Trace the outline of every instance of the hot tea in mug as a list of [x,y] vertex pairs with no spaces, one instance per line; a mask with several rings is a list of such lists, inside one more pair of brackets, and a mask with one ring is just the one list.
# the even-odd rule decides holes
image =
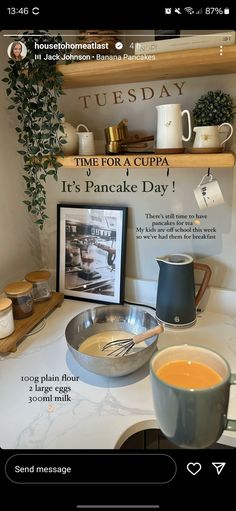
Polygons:
[[194,389],[207,388],[217,384],[221,382],[222,378],[215,370],[204,364],[199,362],[195,362],[190,360],[178,360],[176,361],[168,362],[162,366],[157,370],[156,375],[162,380],[167,383],[178,387],[190,389]]

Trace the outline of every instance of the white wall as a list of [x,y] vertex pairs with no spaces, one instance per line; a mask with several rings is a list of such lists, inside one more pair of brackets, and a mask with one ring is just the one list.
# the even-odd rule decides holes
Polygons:
[[[0,109],[1,113],[0,118],[0,186],[0,294],[5,284],[24,278],[25,274],[35,268],[41,267],[41,252],[38,229],[33,223],[26,209],[26,206],[21,202],[25,199],[24,190],[24,184],[22,176],[22,164],[20,155],[17,152],[18,147],[15,129],[16,123],[16,115],[14,111],[8,111],[7,108],[10,103],[6,96],[4,83],[0,82]],[[3,71],[7,64],[7,58],[6,49],[10,41],[6,38],[1,37],[0,68],[0,74],[1,78],[7,75]]]
[[[1,181],[0,196],[0,224],[1,234],[0,255],[1,259],[0,274],[0,282],[1,286],[8,281],[23,277],[25,272],[42,265],[51,269],[56,269],[56,203],[63,203],[119,205],[128,207],[128,221],[126,271],[127,276],[143,279],[156,280],[157,272],[156,256],[172,252],[184,252],[192,254],[194,258],[209,264],[214,272],[210,284],[223,288],[236,289],[236,266],[235,262],[236,244],[236,200],[235,169],[213,169],[214,176],[218,179],[225,199],[225,204],[207,211],[207,220],[202,223],[209,228],[215,225],[217,233],[214,241],[198,240],[145,240],[136,238],[136,227],[148,225],[145,219],[145,212],[156,214],[184,213],[188,215],[200,213],[192,191],[197,186],[207,168],[191,169],[171,169],[168,178],[165,169],[132,169],[128,178],[122,169],[114,169],[93,170],[91,178],[95,184],[112,183],[118,184],[126,179],[128,183],[136,183],[139,187],[138,193],[84,193],[83,188],[87,177],[85,169],[60,169],[58,182],[49,179],[47,186],[47,198],[49,221],[40,237],[41,259],[38,241],[38,233],[22,202],[24,196],[21,175],[21,159],[16,152],[15,115],[5,109],[8,103],[3,85],[1,93],[2,114],[0,118],[2,149],[0,164]],[[67,120],[75,125],[85,123],[95,132],[97,149],[104,149],[104,127],[118,122],[126,116],[129,120],[129,130],[156,134],[156,111],[155,106],[159,104],[180,102],[184,108],[192,109],[199,96],[209,90],[220,88],[232,95],[236,105],[236,75],[219,75],[214,77],[198,77],[129,84],[122,84],[82,89],[67,90],[67,95],[60,99],[60,108],[65,114]],[[159,193],[143,193],[140,189],[142,180],[149,180],[156,184],[169,185],[168,192],[163,198]],[[80,183],[82,192],[62,192],[62,181]],[[107,104],[103,107],[96,105],[94,94],[107,92]],[[151,87],[155,93],[151,100],[143,99],[142,87]],[[92,97],[89,108],[85,109],[79,97],[88,94]],[[113,91],[121,91],[124,103],[115,104]],[[159,97],[163,84],[167,87],[172,96]],[[175,82],[180,83],[184,80],[183,95],[179,96]],[[137,96],[136,102],[129,102],[133,97],[128,95],[128,89],[135,89]],[[236,150],[235,136],[231,147]],[[173,180],[175,184],[174,192],[172,186]],[[4,51],[1,55],[4,61]]]
[[[208,168],[171,169],[168,178],[165,169],[151,169],[146,167],[142,169],[131,169],[129,177],[126,177],[125,170],[116,168],[97,170],[92,170],[92,175],[88,178],[85,169],[60,169],[58,183],[48,183],[48,198],[50,219],[43,235],[44,245],[47,249],[47,264],[50,268],[55,260],[56,242],[56,203],[98,204],[128,206],[128,225],[126,271],[126,276],[154,281],[158,272],[155,256],[179,252],[192,254],[194,258],[210,265],[213,271],[211,284],[223,288],[236,289],[236,267],[235,263],[236,241],[236,199],[235,168],[212,169],[214,177],[218,179],[225,201],[223,205],[203,211],[198,208],[193,192]],[[65,114],[68,121],[74,124],[85,123],[95,133],[97,148],[104,152],[104,127],[115,124],[125,117],[129,119],[129,129],[135,131],[142,130],[147,133],[156,133],[156,105],[168,103],[181,103],[183,108],[193,109],[195,103],[202,93],[219,88],[232,95],[236,104],[236,75],[219,75],[204,77],[182,78],[160,81],[67,90],[60,102],[61,109]],[[201,221],[200,227],[216,228],[216,238],[212,240],[205,239],[197,240],[192,238],[188,240],[136,239],[136,227],[150,226],[145,217],[146,211],[155,214],[207,214],[207,219]],[[138,184],[139,189],[137,193],[125,193],[85,192],[85,183],[88,179],[97,184],[121,183],[124,179],[129,183]],[[140,188],[143,180],[150,180],[156,185],[160,184],[169,185],[168,191],[162,198],[160,193],[143,193]],[[80,194],[72,187],[72,191],[63,192],[62,181],[79,184],[81,188]],[[153,98],[143,100],[142,87],[151,87],[155,92]],[[106,92],[107,105],[98,107],[95,96],[99,92],[102,104]],[[124,99],[123,103],[115,104],[113,91],[121,91],[118,97]],[[130,97],[127,92],[131,89],[135,89],[137,97],[136,101],[129,102]],[[171,95],[159,98],[163,83]],[[180,97],[174,82],[185,82]],[[88,109],[79,97],[86,95],[92,96],[87,101]],[[230,146],[235,149],[235,134]],[[174,192],[172,186],[174,180]]]

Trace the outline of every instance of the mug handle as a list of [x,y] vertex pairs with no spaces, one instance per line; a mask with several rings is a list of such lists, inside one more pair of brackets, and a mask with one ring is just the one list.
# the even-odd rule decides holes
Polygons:
[[191,125],[191,121],[190,114],[188,110],[183,110],[181,113],[182,118],[184,114],[186,114],[188,119],[188,136],[187,138],[182,135],[182,140],[186,142],[190,140],[191,136],[191,132],[192,130]]
[[200,182],[198,186],[199,188],[203,183],[206,178],[208,183],[211,182],[212,182],[213,178],[213,175],[211,173],[209,174],[205,174]]
[[[236,420],[231,419],[227,419],[225,430],[227,430],[236,431]],[[230,379],[230,385],[236,385],[236,374],[232,373]]]
[[85,129],[85,131],[89,132],[89,130],[86,125],[82,124],[79,124],[76,129],[77,132],[79,132],[80,127],[86,128]]
[[194,269],[203,270],[205,273],[199,289],[195,298],[195,302],[196,306],[197,306],[204,294],[209,282],[212,272],[209,266],[205,264],[195,262],[193,263]]
[[227,138],[220,143],[220,147],[221,146],[232,136],[233,132],[233,126],[229,123],[223,123],[219,126],[218,127],[218,131],[220,131],[220,128],[223,126],[228,126],[230,129],[230,133]]

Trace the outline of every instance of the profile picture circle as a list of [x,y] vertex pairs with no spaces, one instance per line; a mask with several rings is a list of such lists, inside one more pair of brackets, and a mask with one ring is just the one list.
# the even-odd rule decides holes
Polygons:
[[27,50],[26,46],[23,42],[19,41],[14,41],[8,46],[7,51],[9,58],[15,60],[15,61],[19,61],[23,60],[26,56],[27,54]]

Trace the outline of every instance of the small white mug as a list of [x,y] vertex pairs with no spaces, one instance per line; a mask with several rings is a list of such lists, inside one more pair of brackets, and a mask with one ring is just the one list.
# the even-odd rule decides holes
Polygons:
[[[95,155],[95,149],[94,136],[93,132],[90,132],[87,127],[83,124],[79,124],[76,129],[77,131],[79,142],[79,155]],[[80,132],[80,127],[84,128],[87,131]]]
[[[219,184],[217,180],[213,179],[212,175],[209,176],[206,174],[201,181],[197,187],[194,191],[195,197],[197,202],[200,209],[204,209],[219,205],[224,203],[224,198],[221,191]],[[208,180],[204,183],[205,178]]]

